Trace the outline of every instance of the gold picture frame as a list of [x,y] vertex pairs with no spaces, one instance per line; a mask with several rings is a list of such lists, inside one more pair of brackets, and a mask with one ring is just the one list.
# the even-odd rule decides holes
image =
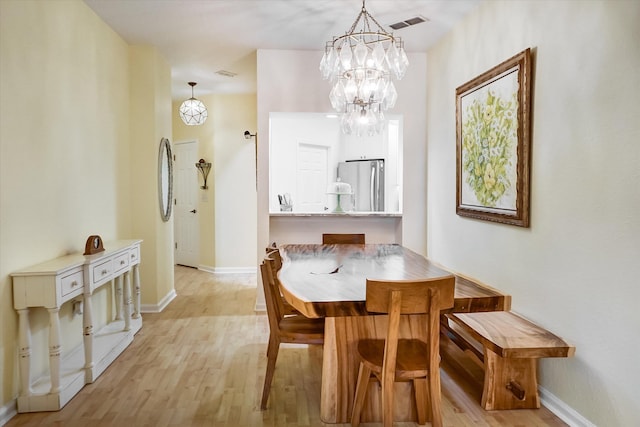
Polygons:
[[466,83],[456,89],[456,213],[461,216],[529,228],[531,112],[531,87],[532,63],[531,52],[528,48]]

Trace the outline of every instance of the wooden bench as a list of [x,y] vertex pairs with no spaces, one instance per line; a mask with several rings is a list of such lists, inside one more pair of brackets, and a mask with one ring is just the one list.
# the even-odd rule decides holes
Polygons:
[[537,363],[539,358],[548,357],[569,357],[574,355],[576,348],[568,344],[561,338],[533,323],[509,311],[494,311],[471,313],[448,313],[441,323],[444,335],[473,358],[477,358],[484,369],[484,381],[481,405],[485,410],[512,409],[531,409],[541,407],[537,386]]

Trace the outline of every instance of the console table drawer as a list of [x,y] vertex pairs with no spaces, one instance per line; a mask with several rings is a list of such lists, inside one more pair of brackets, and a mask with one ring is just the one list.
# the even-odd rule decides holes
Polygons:
[[63,297],[75,291],[83,289],[83,270],[78,270],[78,271],[69,275],[65,276],[61,278],[61,294]]
[[129,256],[129,251],[128,251],[116,256],[114,260],[114,270],[117,272],[121,270],[128,269],[129,265],[130,265]]
[[141,246],[137,245],[131,248],[129,252],[129,256],[130,264],[133,265],[139,263],[140,257],[140,247]]
[[110,259],[102,263],[95,265],[92,270],[92,276],[91,285],[97,285],[101,283],[110,278],[113,272],[113,267],[112,260]]

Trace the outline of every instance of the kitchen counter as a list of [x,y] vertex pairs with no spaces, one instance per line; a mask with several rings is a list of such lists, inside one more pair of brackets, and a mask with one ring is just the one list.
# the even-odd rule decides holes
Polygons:
[[280,244],[289,243],[321,243],[323,233],[366,233],[366,243],[402,243],[402,224],[403,220],[402,213],[381,212],[315,213],[291,212],[270,213],[269,223],[269,241]]

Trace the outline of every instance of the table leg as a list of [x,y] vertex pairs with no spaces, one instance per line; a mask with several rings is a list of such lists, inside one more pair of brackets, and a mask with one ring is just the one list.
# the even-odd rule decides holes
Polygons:
[[19,317],[19,358],[20,356],[19,368],[21,385],[20,396],[28,396],[32,395],[30,376],[31,340],[31,335],[28,315],[30,310],[26,308],[17,310]]
[[131,330],[131,305],[132,301],[131,297],[130,276],[130,272],[128,271],[124,273],[124,298],[123,305],[124,311],[124,319],[125,325],[124,330],[127,331]]
[[83,339],[84,345],[85,367],[86,372],[89,374],[86,378],[92,378],[91,369],[92,371],[94,365],[93,358],[93,327],[92,304],[92,295],[89,293],[85,293],[84,298],[83,321]]
[[140,306],[141,300],[140,302],[141,295],[140,282],[139,265],[137,264],[133,266],[133,271],[134,277],[133,279],[135,292],[134,295],[134,312],[132,317],[136,319],[140,317]]
[[321,404],[320,417],[322,422],[327,423],[332,423],[343,422],[347,422],[347,414],[346,409],[340,410],[344,403],[337,398],[340,394],[339,385],[337,382],[340,378],[344,378],[344,372],[340,372],[342,365],[338,363],[338,342],[336,334],[336,318],[329,317],[325,319],[325,335],[323,347],[323,360],[321,390]]
[[122,275],[115,278],[115,306],[116,313],[115,320],[122,320],[122,314],[123,296],[123,292]]
[[60,333],[59,307],[48,308],[50,325],[49,328],[49,359],[50,371],[51,387],[50,394],[59,393],[60,389],[60,358],[61,354]]

